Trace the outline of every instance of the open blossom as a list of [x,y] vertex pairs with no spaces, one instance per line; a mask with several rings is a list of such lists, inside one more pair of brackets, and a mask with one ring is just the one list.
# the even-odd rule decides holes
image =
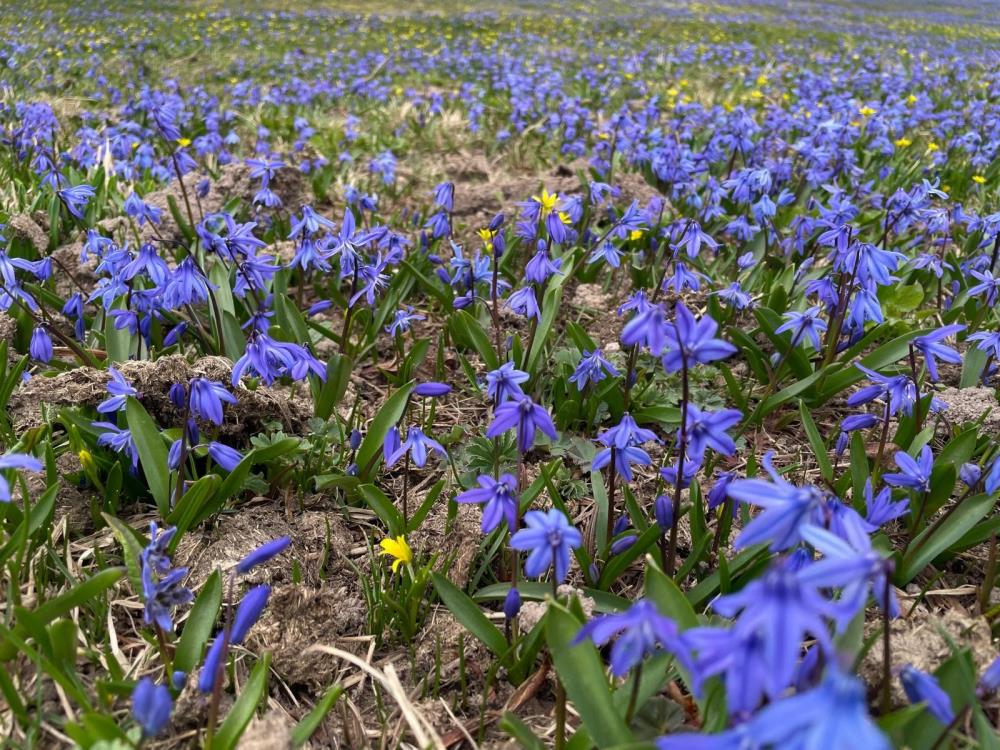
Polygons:
[[524,571],[526,576],[536,578],[544,576],[549,569],[553,567],[556,583],[562,583],[566,579],[569,568],[571,550],[579,547],[583,541],[582,533],[573,526],[562,512],[554,508],[546,512],[538,511],[529,511],[524,515],[525,526],[510,538],[510,545],[515,549],[529,553],[525,563]]
[[504,402],[497,407],[493,421],[487,429],[486,436],[491,438],[496,437],[512,428],[516,429],[518,449],[524,454],[529,451],[534,443],[536,431],[540,431],[554,441],[558,436],[551,418],[546,410],[532,401],[530,397],[521,394],[521,396]]
[[477,479],[480,487],[466,490],[456,496],[455,501],[461,503],[478,503],[483,505],[481,526],[483,533],[487,533],[499,526],[505,519],[511,532],[516,530],[519,509],[516,478],[510,474],[503,474],[497,479],[484,474]]
[[754,478],[732,480],[726,488],[729,497],[744,503],[764,508],[763,512],[749,522],[736,540],[736,547],[744,547],[769,540],[772,551],[788,549],[800,541],[802,527],[809,522],[823,502],[823,493],[814,487],[798,487],[788,482],[773,468],[771,451],[764,455],[762,462],[772,481]]

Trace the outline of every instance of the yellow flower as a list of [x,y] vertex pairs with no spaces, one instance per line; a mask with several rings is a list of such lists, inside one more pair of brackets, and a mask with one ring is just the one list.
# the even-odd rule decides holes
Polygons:
[[910,146],[913,142],[905,136],[894,141],[895,145],[898,147],[902,147],[904,148]]
[[192,141],[187,138],[178,138],[176,143],[182,147],[186,147],[190,145]]
[[765,85],[768,81],[767,75],[762,74],[757,77],[756,81],[756,85],[759,87]]
[[555,208],[556,204],[558,201],[558,195],[554,193],[550,195],[544,187],[540,196],[532,196],[533,200],[540,204],[541,208],[541,212],[540,214],[542,219],[546,218]]
[[934,152],[938,151],[940,147],[936,143],[932,142],[930,142],[927,146],[927,151],[930,152]]
[[860,115],[867,117],[876,114],[877,110],[874,109],[868,106],[863,106],[859,111]]
[[85,449],[81,449],[78,454],[79,459],[84,470],[88,472],[96,471],[96,465],[91,453]]
[[632,230],[629,235],[629,239],[633,241],[640,239],[644,234],[643,230]]
[[910,94],[907,99],[907,103],[910,105],[914,104],[918,101],[918,97],[914,94]]
[[981,175],[973,175],[972,178],[973,182],[977,183],[978,184],[984,184],[986,181],[985,177]]
[[387,537],[380,542],[381,551],[380,554],[393,557],[392,570],[395,574],[401,564],[410,564],[412,561],[412,552],[403,535],[400,535],[394,539]]

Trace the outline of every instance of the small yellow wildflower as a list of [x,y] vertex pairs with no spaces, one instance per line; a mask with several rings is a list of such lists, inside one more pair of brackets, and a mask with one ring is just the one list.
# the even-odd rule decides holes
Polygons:
[[532,200],[540,204],[541,210],[540,215],[542,219],[546,218],[555,208],[556,204],[558,201],[558,195],[554,193],[550,195],[544,187],[540,196],[532,196]]
[[179,146],[184,147],[190,146],[192,142],[189,138],[177,138],[177,142]]
[[88,473],[96,470],[97,468],[91,453],[85,449],[79,451],[78,455],[81,465]]
[[767,76],[761,73],[756,80],[756,84],[758,87],[763,86],[768,82]]
[[634,241],[640,239],[644,234],[643,230],[637,230],[632,230],[629,235],[629,240]]
[[918,101],[918,97],[914,94],[910,94],[907,98],[907,102],[910,106],[914,104]]
[[391,568],[393,573],[397,572],[400,565],[405,564],[409,565],[412,561],[412,552],[403,534],[393,539],[390,537],[383,539],[380,543],[381,550],[380,554],[390,556],[394,558]]
[[873,108],[868,106],[863,106],[865,107],[860,108],[859,113],[863,116],[868,117],[875,114],[878,111]]
[[940,147],[936,143],[932,142],[930,142],[927,146],[927,151],[930,152],[934,152],[938,151]]
[[973,182],[977,183],[978,184],[985,184],[986,180],[982,175],[973,175],[972,178]]
[[912,145],[912,141],[906,137],[902,137],[894,141],[895,145],[898,147],[902,147],[904,148]]

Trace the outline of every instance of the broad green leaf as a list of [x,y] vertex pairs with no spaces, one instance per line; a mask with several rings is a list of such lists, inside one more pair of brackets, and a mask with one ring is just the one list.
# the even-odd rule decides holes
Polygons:
[[247,681],[243,686],[239,695],[215,736],[213,747],[219,750],[233,750],[253,716],[261,700],[266,692],[268,671],[270,662],[270,653],[266,652],[254,667]]
[[170,510],[170,476],[167,464],[167,450],[160,430],[141,404],[134,398],[128,397],[126,405],[126,415],[127,423],[138,452],[144,475],[161,517],[166,517]]
[[936,528],[931,526],[926,529],[911,542],[909,550],[903,557],[895,576],[896,584],[902,587],[910,581],[934,559],[948,551],[951,546],[955,544],[977,523],[990,513],[996,504],[997,498],[995,494],[980,494],[964,500],[956,510]]
[[464,627],[483,642],[496,656],[500,656],[508,650],[507,640],[497,628],[485,615],[470,597],[458,588],[448,579],[436,572],[432,572],[431,577],[438,594],[444,604]]
[[833,481],[833,469],[829,457],[829,453],[809,410],[800,399],[799,408],[801,420],[815,457],[822,476],[828,481]]
[[356,462],[363,481],[371,476],[379,462],[384,438],[392,427],[396,425],[402,417],[415,383],[409,382],[387,398],[372,421],[360,446],[356,458]]
[[400,512],[384,493],[372,484],[359,485],[358,490],[361,496],[368,504],[380,519],[385,523],[390,535],[394,537],[404,534],[405,526],[403,518]]
[[546,638],[556,670],[568,696],[598,748],[627,743],[633,739],[622,717],[615,709],[604,665],[594,645],[588,641],[573,646],[574,640],[583,624],[562,605],[550,604],[547,617]]
[[215,626],[222,600],[222,581],[220,573],[217,569],[209,576],[198,595],[183,626],[175,655],[174,664],[175,669],[187,673],[192,671],[201,661],[203,650]]
[[489,369],[493,370],[499,368],[499,360],[489,337],[477,319],[465,310],[457,310],[450,316],[449,326],[453,339],[464,346],[477,352]]
[[297,748],[306,743],[319,727],[323,720],[333,707],[343,692],[343,688],[339,684],[331,687],[317,703],[311,711],[299,721],[292,731],[291,744],[293,748]]

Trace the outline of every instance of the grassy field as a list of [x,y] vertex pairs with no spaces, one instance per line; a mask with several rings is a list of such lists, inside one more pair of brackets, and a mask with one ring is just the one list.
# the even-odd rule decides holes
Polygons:
[[0,717],[4,747],[163,748],[637,748],[715,750],[997,747],[1000,450],[996,371],[1000,352],[1000,18],[990,2],[671,2],[363,3],[85,2],[6,3],[0,13]]

